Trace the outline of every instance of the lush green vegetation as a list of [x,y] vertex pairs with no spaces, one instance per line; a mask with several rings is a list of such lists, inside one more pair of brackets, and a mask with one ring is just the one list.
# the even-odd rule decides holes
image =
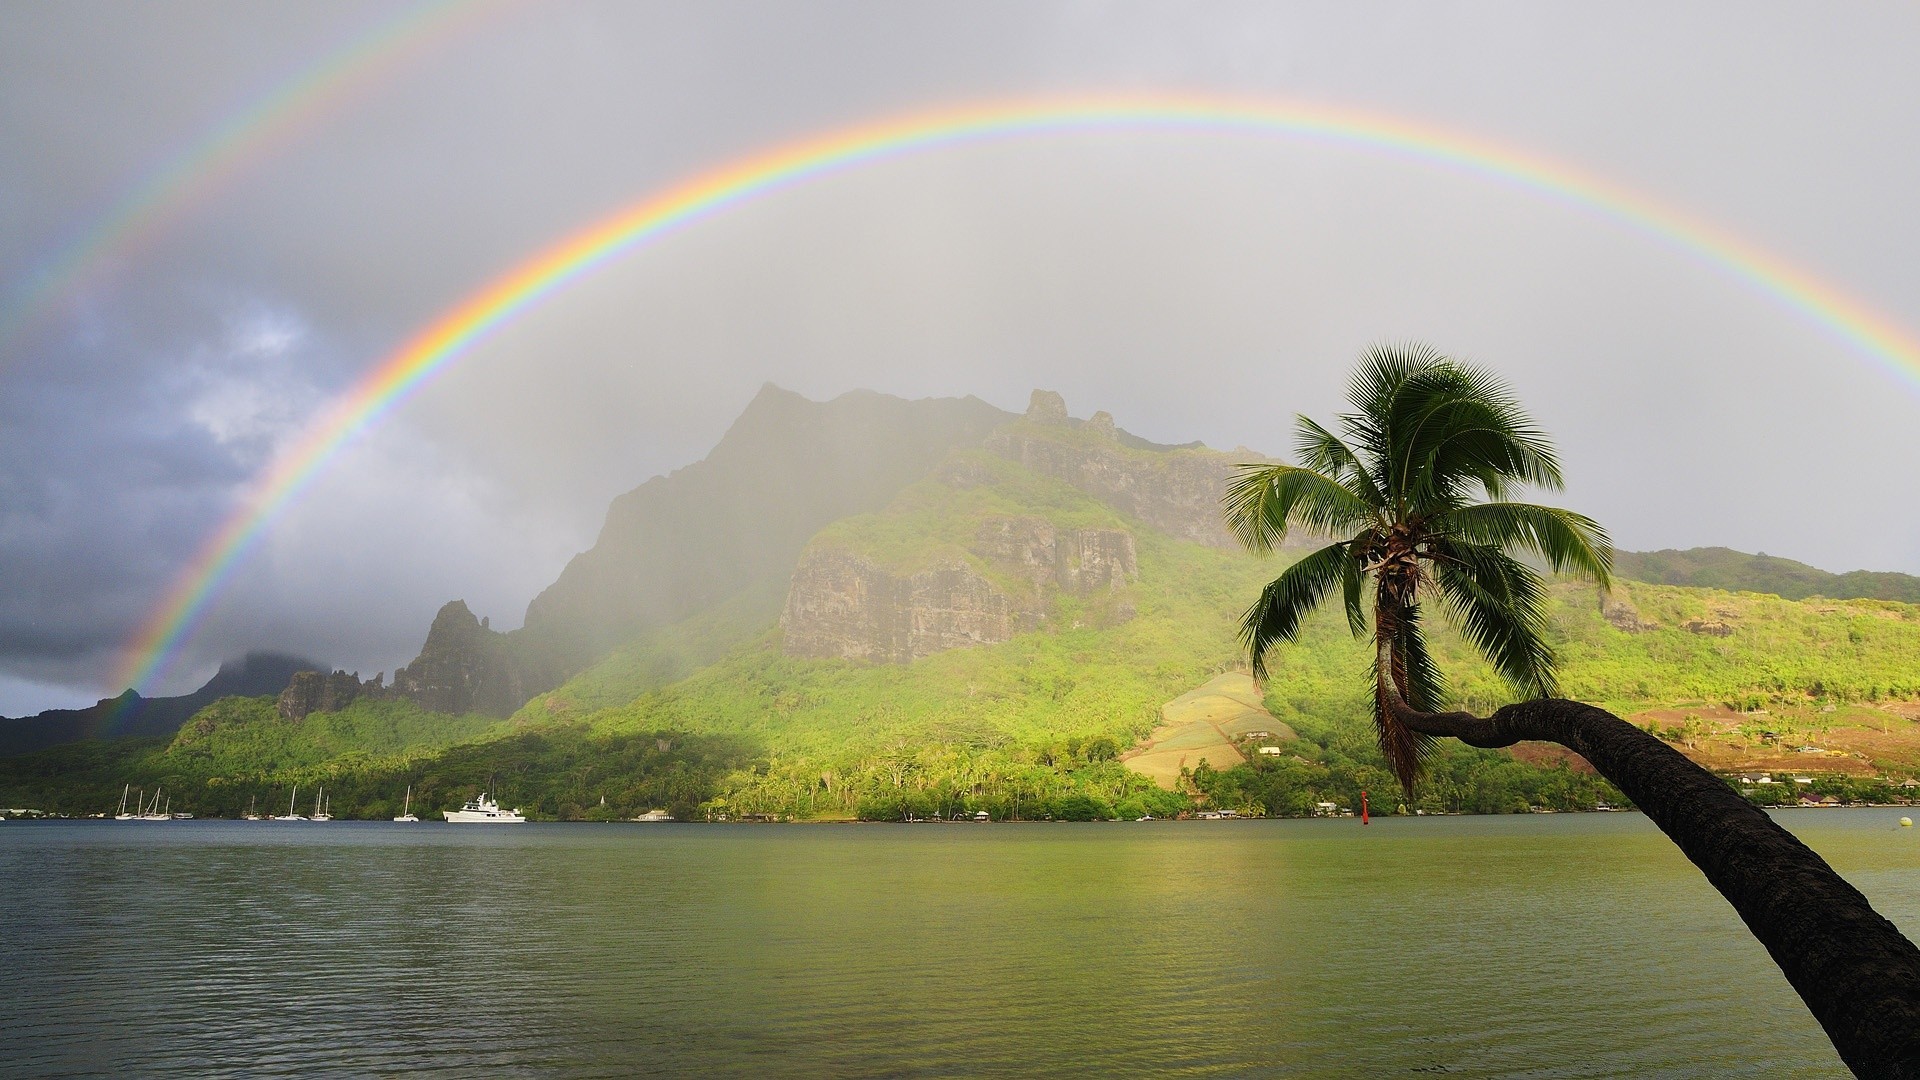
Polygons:
[[[482,791],[494,791],[504,804],[520,806],[538,819],[619,820],[660,807],[685,820],[700,813],[727,777],[753,762],[751,750],[735,739],[670,732],[593,733],[577,726],[556,725],[533,731],[490,731],[488,738],[433,750],[417,746],[384,757],[354,751],[325,761],[255,773],[223,771],[223,763],[206,755],[180,755],[162,740],[88,741],[0,760],[0,802],[79,816],[116,810],[125,784],[151,794],[164,788],[174,811],[233,818],[254,807],[266,814],[283,813],[297,785],[303,814],[323,784],[335,817],[385,819],[401,813],[407,787],[412,787],[414,811],[426,820]],[[224,699],[228,714],[251,707],[257,699]]]
[[330,764],[350,769],[359,763],[413,755],[438,747],[476,740],[507,729],[500,719],[480,715],[450,716],[428,712],[407,700],[358,700],[336,713],[315,713],[295,722],[279,717],[273,697],[228,697],[201,709],[176,735],[165,755],[185,771],[234,778],[294,775]]

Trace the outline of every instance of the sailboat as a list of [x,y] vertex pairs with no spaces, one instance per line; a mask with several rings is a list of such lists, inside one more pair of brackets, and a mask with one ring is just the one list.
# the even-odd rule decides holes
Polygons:
[[317,822],[331,821],[331,816],[327,809],[327,805],[324,800],[324,786],[316,796],[316,804],[315,811],[310,820]]
[[256,821],[261,820],[261,816],[257,812],[257,795],[250,797],[250,803],[248,811],[243,816],[243,820],[252,821]]
[[406,791],[405,800],[403,804],[403,814],[394,818],[394,822],[416,823],[421,819],[410,813],[410,797],[411,789],[409,784]]
[[163,789],[157,789],[155,798],[149,807],[144,808],[138,819],[144,821],[166,821],[171,820],[170,814],[162,811],[161,793]]
[[289,797],[289,814],[281,816],[275,816],[269,819],[275,821],[306,821],[305,817],[294,813],[295,801],[297,794],[297,783]]
[[[126,809],[130,784],[123,785],[123,794],[118,811],[115,816],[115,820],[125,821],[135,819],[137,815],[128,813]],[[141,801],[144,797],[144,790],[141,791]]]

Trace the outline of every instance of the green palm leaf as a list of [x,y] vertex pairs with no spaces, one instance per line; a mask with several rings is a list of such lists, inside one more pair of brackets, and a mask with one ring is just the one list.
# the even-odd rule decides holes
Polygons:
[[1254,677],[1261,680],[1267,678],[1266,653],[1275,643],[1296,641],[1301,620],[1348,574],[1347,545],[1343,542],[1319,549],[1289,567],[1263,589],[1259,597],[1243,616],[1241,636],[1248,648]]
[[1603,587],[1609,584],[1612,565],[1612,544],[1605,530],[1590,518],[1564,509],[1520,503],[1497,502],[1458,507],[1432,519],[1434,530],[1474,544],[1526,551],[1539,557],[1556,573],[1570,573],[1594,580]]
[[1550,696],[1557,691],[1553,652],[1543,637],[1546,623],[1544,583],[1533,569],[1492,547],[1455,541],[1436,542],[1434,576],[1448,611],[1463,633],[1511,684],[1532,696]]
[[1287,465],[1249,464],[1237,466],[1241,474],[1230,482],[1223,501],[1225,521],[1236,537],[1252,551],[1267,552],[1279,545],[1294,525],[1320,535],[1346,532],[1377,517],[1373,508],[1361,497],[1336,480],[1309,470]]

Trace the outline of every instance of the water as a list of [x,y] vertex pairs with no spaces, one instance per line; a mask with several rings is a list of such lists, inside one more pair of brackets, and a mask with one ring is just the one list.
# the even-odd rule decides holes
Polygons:
[[[1477,1076],[1846,1075],[1821,1031],[1728,906],[1642,816],[1619,814],[1477,818],[1053,825],[700,826],[7,822],[0,831],[0,1074],[941,1076],[1086,1072],[1199,1076],[1354,1076],[1451,1072]],[[1920,829],[1897,829],[1898,810],[1849,810],[1780,815],[1911,936],[1920,930]]]

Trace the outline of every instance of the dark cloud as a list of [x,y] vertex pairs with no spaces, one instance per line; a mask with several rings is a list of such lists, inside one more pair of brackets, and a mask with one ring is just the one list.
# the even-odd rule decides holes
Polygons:
[[[823,398],[859,385],[908,395],[971,393],[1015,409],[1040,384],[1153,438],[1279,449],[1292,411],[1332,412],[1350,356],[1372,339],[1421,336],[1504,369],[1562,444],[1578,504],[1636,548],[1719,543],[1798,557],[1831,568],[1920,569],[1920,507],[1898,497],[1920,452],[1914,386],[1730,273],[1588,210],[1471,174],[1338,143],[1113,133],[975,145],[853,169],[711,218],[576,285],[485,343],[348,449],[242,561],[164,690],[181,690],[245,647],[283,648],[370,671],[406,661],[438,602],[460,595],[507,627],[571,552],[590,544],[609,496],[701,455],[767,378]],[[578,3],[516,6],[461,20],[408,62],[251,151],[0,346],[0,713],[97,697],[122,643],[278,449],[412,330],[544,244],[672,181],[782,140],[920,106],[1051,92],[1180,89],[1291,97],[1379,110],[1510,142],[1700,213],[1909,325],[1920,324],[1920,221],[1905,211],[1920,174],[1915,128],[1920,76],[1905,54],[1920,19],[1912,9],[1706,8],[1504,5]],[[385,4],[11,4],[0,48],[0,285],[8,297],[152,170],[303,65],[395,14]]]

